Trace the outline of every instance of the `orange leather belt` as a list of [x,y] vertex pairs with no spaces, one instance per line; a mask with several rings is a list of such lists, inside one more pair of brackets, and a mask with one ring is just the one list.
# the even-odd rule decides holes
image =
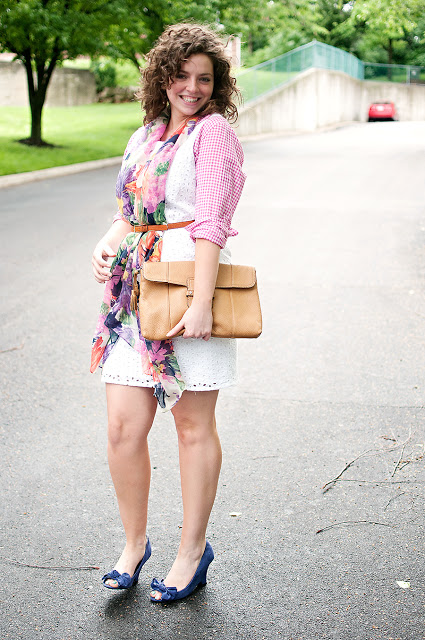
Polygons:
[[185,227],[194,222],[194,220],[172,223],[160,225],[139,225],[133,226],[134,232],[139,233],[144,233],[150,230],[161,231]]

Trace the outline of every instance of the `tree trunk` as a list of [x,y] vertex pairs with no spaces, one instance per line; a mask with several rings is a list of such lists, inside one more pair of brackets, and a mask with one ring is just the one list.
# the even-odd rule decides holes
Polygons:
[[[393,63],[393,40],[390,38],[388,42],[387,53],[388,51],[388,65],[392,65]],[[393,80],[392,79],[392,67],[390,66],[388,67],[387,76],[389,81]]]
[[21,140],[21,142],[29,145],[40,146],[52,146],[42,140],[42,112],[46,97],[48,86],[59,56],[59,51],[55,50],[54,54],[48,63],[44,60],[37,60],[37,87],[35,84],[30,50],[27,50],[23,58],[27,76],[28,92],[31,114],[31,133],[29,138]]
[[131,52],[131,54],[124,57],[128,57],[128,58],[133,64],[137,69],[137,70],[140,74],[140,71],[141,65],[136,55],[136,52]]
[[31,115],[31,133],[29,138],[25,143],[37,146],[42,146],[46,144],[42,139],[42,112],[45,100],[45,97],[39,89],[29,96]]

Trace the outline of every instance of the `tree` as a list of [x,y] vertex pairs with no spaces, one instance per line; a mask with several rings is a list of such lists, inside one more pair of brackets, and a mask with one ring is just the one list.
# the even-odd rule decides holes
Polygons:
[[406,55],[403,62],[407,64],[425,66],[425,12],[422,12],[422,14],[419,18],[415,29],[407,35],[406,50]]
[[140,64],[139,57],[149,51],[155,41],[164,29],[165,25],[164,19],[165,9],[167,4],[166,0],[149,0],[144,3],[142,12],[133,12],[128,13],[118,22],[111,26],[107,49],[107,53],[113,58],[129,59],[139,70]]
[[229,6],[226,11],[221,11],[220,16],[225,26],[240,32],[245,43],[246,57],[243,61],[247,64],[256,64],[284,53],[292,49],[324,35],[326,31],[320,24],[319,20],[320,16],[317,11],[316,0],[246,0],[243,5]]
[[353,3],[342,0],[317,0],[316,8],[318,15],[318,20],[325,31],[325,33],[317,37],[317,39],[332,46],[344,49],[348,51],[352,51],[354,42],[359,37],[359,30],[344,30],[343,25],[350,17]]
[[240,35],[245,49],[250,57],[257,49],[262,49],[268,45],[271,38],[276,31],[277,23],[276,18],[279,11],[278,5],[273,2],[267,2],[267,0],[245,0],[243,4],[230,1],[229,2],[223,1],[220,8],[220,22],[224,24],[227,32],[234,33]]
[[150,50],[166,26],[180,22],[191,21],[206,23],[217,23],[220,10],[220,0],[172,0],[144,0],[143,5],[137,10],[127,12],[117,24],[111,26],[108,49],[108,54],[113,58],[122,58],[130,60],[138,69],[140,65],[140,58]]
[[41,146],[46,144],[42,138],[42,113],[47,91],[54,69],[60,61],[66,58],[71,59],[82,54],[94,55],[104,50],[111,23],[118,22],[123,15],[127,15],[130,0],[49,0],[0,0],[0,50],[13,52],[23,64],[26,70],[31,118],[31,133],[29,138],[20,141],[27,144]]
[[356,0],[347,25],[351,23],[352,28],[362,27],[369,42],[373,46],[381,46],[386,52],[388,65],[393,64],[394,48],[400,43],[404,46],[407,35],[416,28],[418,19],[424,9],[425,4],[423,0],[378,0]]

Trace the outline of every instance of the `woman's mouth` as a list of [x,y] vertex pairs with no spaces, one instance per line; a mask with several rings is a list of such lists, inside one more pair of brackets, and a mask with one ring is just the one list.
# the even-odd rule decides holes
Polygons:
[[180,96],[185,103],[189,104],[193,104],[197,102],[201,98],[197,98],[181,95],[183,96]]

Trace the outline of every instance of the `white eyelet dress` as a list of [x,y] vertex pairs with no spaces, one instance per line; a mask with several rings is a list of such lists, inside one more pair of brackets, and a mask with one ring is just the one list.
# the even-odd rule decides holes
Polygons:
[[[174,349],[187,390],[192,391],[214,390],[227,387],[235,383],[237,378],[236,359],[236,340],[232,339],[212,338],[208,340],[177,337],[173,339]],[[196,189],[197,185],[194,147],[197,143],[202,150],[204,145],[198,138],[204,126],[206,145],[214,136],[214,130],[226,128],[227,137],[232,136],[238,142],[232,130],[222,116],[214,115],[200,121],[192,134],[176,153],[167,177],[165,196],[165,213],[167,222],[171,223],[195,219],[196,226]],[[115,384],[145,387],[155,387],[152,377],[144,373],[140,355],[122,337],[118,339],[102,368],[102,381]],[[163,231],[163,240],[161,261],[193,261],[195,257],[195,237],[207,237],[201,231],[190,233],[187,227]],[[220,250],[219,261],[228,265],[231,261],[230,250],[226,247]],[[245,176],[241,173],[243,177],[239,192],[235,198],[237,203]],[[214,171],[214,157],[210,168]],[[237,235],[232,229],[230,235]],[[164,143],[158,142],[158,148]],[[203,227],[201,222],[197,227]]]

